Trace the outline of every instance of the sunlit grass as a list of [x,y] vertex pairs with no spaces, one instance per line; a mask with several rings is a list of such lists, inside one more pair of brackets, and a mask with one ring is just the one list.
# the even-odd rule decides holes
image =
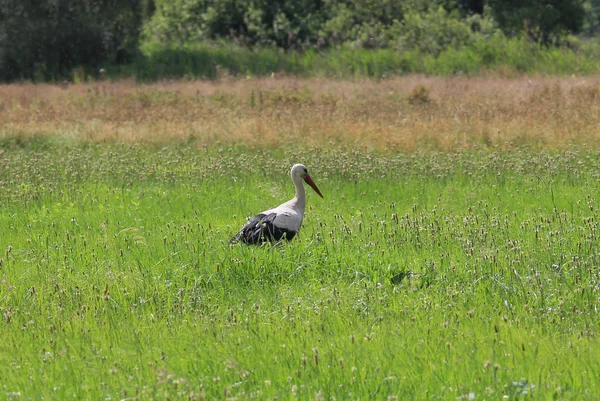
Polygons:
[[48,137],[50,141],[66,144],[97,143],[133,143],[157,146],[180,142],[199,148],[226,146],[260,149],[321,147],[352,148],[408,152],[420,150],[451,152],[467,150],[506,151],[527,147],[535,151],[595,147],[600,144],[600,82],[595,78],[445,78],[411,76],[384,80],[347,81],[285,78],[239,80],[224,79],[218,82],[182,81],[140,85],[126,82],[81,84],[62,87],[47,85],[0,85],[0,139],[17,141],[35,137]]
[[[599,390],[598,242],[600,157],[597,151],[533,152],[522,148],[507,152],[415,153],[302,149],[241,152],[228,147],[201,149],[174,143],[160,148],[135,145],[61,144],[42,139],[3,142],[0,178],[0,343],[0,392],[7,399],[224,399],[500,399],[594,399]],[[326,199],[309,194],[307,214],[300,236],[291,243],[276,247],[229,246],[228,241],[249,215],[292,197],[288,168],[296,160],[307,164]]]

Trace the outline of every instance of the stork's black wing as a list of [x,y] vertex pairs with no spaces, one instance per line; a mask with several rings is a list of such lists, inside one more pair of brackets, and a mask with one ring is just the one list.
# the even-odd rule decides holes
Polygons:
[[233,243],[240,241],[249,245],[260,244],[267,241],[278,241],[285,237],[287,240],[291,240],[295,236],[295,232],[279,227],[274,224],[274,221],[277,215],[276,213],[264,214],[262,213],[255,216],[251,219],[242,228],[230,242]]

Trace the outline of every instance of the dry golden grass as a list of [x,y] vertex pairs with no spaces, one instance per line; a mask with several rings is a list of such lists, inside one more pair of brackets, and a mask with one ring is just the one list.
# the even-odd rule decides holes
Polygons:
[[43,135],[59,136],[78,142],[112,142],[162,144],[177,141],[192,141],[199,146],[219,144],[258,147],[274,147],[287,145],[360,147],[406,151],[423,150],[453,151],[487,148],[506,150],[527,145],[535,149],[559,149],[573,146],[598,147],[600,143],[600,78],[446,78],[410,76],[380,81],[371,80],[349,81],[283,78],[222,81],[218,82],[180,81],[142,85],[131,82],[97,83],[64,86],[23,84],[0,86],[0,139],[26,138]]

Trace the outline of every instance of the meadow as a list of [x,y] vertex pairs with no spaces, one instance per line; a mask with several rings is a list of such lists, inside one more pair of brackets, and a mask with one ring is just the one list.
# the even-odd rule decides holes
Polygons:
[[[599,203],[600,185],[599,81],[591,78],[438,78],[414,76],[380,81],[305,80],[282,77],[256,80],[180,81],[143,85],[125,82],[70,85],[9,85],[0,87],[0,264],[0,395],[6,399],[351,399],[416,400],[529,399],[594,400],[600,391],[599,297],[600,279]],[[326,199],[308,191],[307,215],[298,239],[278,246],[246,247],[228,242],[249,216],[294,196],[288,172],[294,162],[304,162]]]

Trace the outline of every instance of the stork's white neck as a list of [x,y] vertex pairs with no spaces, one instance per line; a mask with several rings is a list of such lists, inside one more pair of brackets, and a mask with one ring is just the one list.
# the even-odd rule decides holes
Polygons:
[[302,216],[304,213],[306,201],[306,194],[302,177],[296,176],[292,178],[295,188],[295,197],[287,202],[289,206],[293,208]]

